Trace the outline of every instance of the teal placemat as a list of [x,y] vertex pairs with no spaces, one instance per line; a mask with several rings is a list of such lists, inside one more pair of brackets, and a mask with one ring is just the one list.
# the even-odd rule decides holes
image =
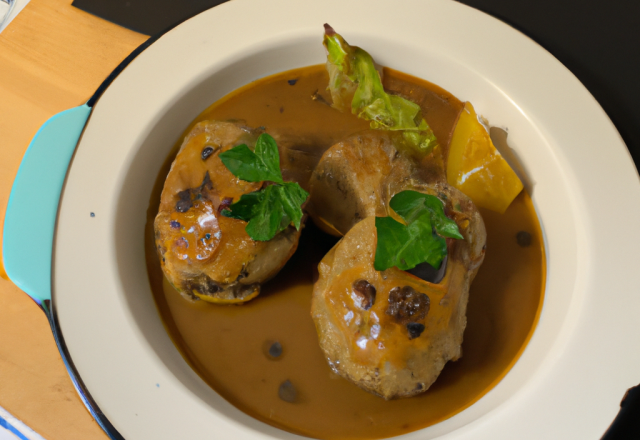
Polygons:
[[0,440],[45,440],[44,438],[8,412],[4,408],[0,407]]

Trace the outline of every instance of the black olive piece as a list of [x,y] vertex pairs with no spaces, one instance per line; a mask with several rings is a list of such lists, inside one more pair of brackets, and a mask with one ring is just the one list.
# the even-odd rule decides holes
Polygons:
[[430,283],[437,284],[441,282],[445,275],[448,258],[447,254],[441,263],[439,268],[437,269],[432,266],[426,262],[418,264],[414,268],[407,270],[407,272]]
[[215,151],[213,147],[209,146],[208,146],[204,148],[201,153],[201,158],[203,161],[209,158],[214,152]]
[[532,242],[532,238],[531,234],[525,231],[519,231],[516,235],[516,239],[519,246],[524,247],[528,247],[530,246]]
[[287,81],[289,85],[293,85],[292,86],[296,84],[298,80],[297,77],[296,79],[292,79]]
[[278,392],[280,399],[286,402],[290,403],[294,403],[297,398],[297,391],[295,387],[289,380],[284,380],[279,387]]
[[193,197],[197,200],[202,199],[202,192],[205,188],[210,190],[214,187],[209,174],[209,171],[207,171],[199,188],[188,189],[181,191],[177,194],[180,200],[176,204],[175,209],[179,212],[183,213],[188,211],[193,205]]
[[185,280],[181,283],[182,291],[188,293],[188,295],[194,298],[196,298],[192,291],[193,291],[195,286],[191,280]]
[[201,191],[206,188],[207,189],[211,190],[213,188],[213,184],[210,178],[209,171],[207,171],[204,176],[203,181],[200,187],[200,191]]
[[171,221],[170,222],[170,227],[173,229],[178,229],[182,226],[181,225],[178,221],[173,220]]
[[177,194],[180,200],[190,200],[191,196],[191,190],[189,189],[178,192]]
[[206,290],[206,293],[210,294],[214,294],[221,290],[221,286],[210,278],[208,277],[207,276],[204,286]]
[[397,323],[405,324],[421,320],[426,316],[430,308],[430,299],[426,294],[417,292],[410,286],[396,287],[389,291],[388,306],[385,314],[395,317]]
[[191,200],[179,200],[176,204],[176,211],[183,213],[188,211],[192,206],[192,204]]
[[207,295],[211,296],[221,290],[221,286],[211,278],[205,275],[204,278],[200,278],[194,282],[186,282],[184,285],[186,290],[190,291],[194,290],[203,295]]
[[280,357],[282,354],[282,345],[278,342],[277,341],[270,345],[268,352],[269,356],[274,359]]
[[353,292],[359,300],[359,306],[365,310],[369,310],[375,302],[376,294],[376,288],[363,278],[354,282],[352,286],[353,288]]
[[406,324],[406,325],[409,335],[409,339],[414,339],[420,336],[425,329],[425,327],[423,324],[414,322],[410,322]]
[[183,213],[188,211],[192,207],[191,194],[191,189],[181,191],[177,194],[180,200],[176,203],[176,207],[175,207],[177,211]]

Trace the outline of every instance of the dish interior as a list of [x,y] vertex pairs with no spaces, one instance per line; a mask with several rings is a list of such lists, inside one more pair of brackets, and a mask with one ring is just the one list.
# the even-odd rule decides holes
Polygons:
[[[61,201],[54,252],[54,304],[73,363],[102,411],[125,438],[208,438],[214,425],[218,435],[230,438],[298,438],[244,414],[219,395],[189,366],[170,339],[158,314],[147,275],[143,238],[148,216],[149,199],[160,170],[188,125],[214,102],[246,84],[274,73],[320,63],[324,59],[318,31],[318,16],[309,17],[299,28],[261,38],[239,35],[231,45],[213,49],[204,36],[218,25],[217,13],[203,14],[170,32],[144,52],[114,81],[95,107],[75,154]],[[417,41],[401,28],[390,34],[355,29],[350,40],[368,48],[379,63],[434,82],[463,100],[468,100],[494,124],[509,127],[509,145],[517,152],[535,183],[532,201],[541,224],[547,258],[544,307],[536,330],[519,359],[497,385],[474,404],[449,419],[405,436],[423,440],[453,433],[452,438],[467,438],[465,432],[488,432],[473,438],[495,438],[494,432],[512,432],[503,419],[528,420],[532,406],[550,418],[566,417],[537,390],[555,390],[562,382],[547,381],[547,375],[566,372],[552,367],[554,361],[563,357],[581,315],[582,294],[593,271],[585,272],[591,231],[578,166],[583,162],[570,160],[584,150],[563,129],[576,121],[556,115],[549,120],[549,99],[556,97],[551,79],[569,85],[573,79],[548,54],[520,37],[510,39],[512,29],[492,26],[469,12],[469,23],[478,18],[479,25],[469,28],[485,36],[480,44],[444,23],[428,29],[435,38],[432,45]],[[498,64],[481,50],[490,43],[507,51],[511,61]],[[536,77],[545,87],[533,87],[526,73],[538,65],[547,66],[548,76]],[[459,19],[466,9],[450,1],[435,5],[449,12],[448,20]],[[513,48],[500,46],[504,41],[513,41]],[[579,98],[585,91],[568,90]],[[524,70],[515,72],[506,68],[512,65]],[[473,430],[459,429],[475,422]],[[203,45],[189,46],[192,41],[202,41]],[[520,53],[518,44],[531,49]],[[577,393],[562,394],[569,400]],[[229,2],[228,9],[242,2]],[[566,378],[575,376],[573,368]]]
[[[488,237],[486,259],[471,287],[462,359],[448,363],[435,384],[425,393],[416,397],[386,401],[354,386],[331,371],[317,342],[316,332],[310,313],[313,284],[317,276],[317,264],[339,239],[323,233],[308,220],[296,253],[277,276],[266,284],[258,297],[241,306],[212,305],[203,301],[191,302],[182,297],[163,276],[155,249],[153,223],[164,181],[180,141],[159,173],[150,201],[146,230],[146,255],[150,281],[159,312],[172,339],[185,359],[212,388],[239,409],[264,422],[297,434],[326,439],[386,438],[421,429],[449,418],[475,402],[499,382],[519,358],[536,326],[544,295],[545,258],[542,233],[530,198],[524,191],[502,215],[482,209]],[[325,67],[320,65],[281,73],[256,81],[229,94],[199,115],[186,131],[201,120],[243,120],[250,128],[259,126],[300,137],[306,144],[306,155],[294,157],[298,160],[314,162],[330,145],[368,126],[352,115],[338,112],[321,101],[310,99],[325,90],[328,79]],[[425,116],[439,138],[446,143],[450,127],[462,105],[457,99],[433,84],[386,68],[385,88],[395,90],[413,82],[432,96],[432,113]],[[295,385],[299,397],[293,404],[278,398],[278,386],[287,379]],[[283,355],[274,360],[267,355],[268,348],[275,340],[283,346]],[[517,239],[518,233],[530,234],[530,244]]]

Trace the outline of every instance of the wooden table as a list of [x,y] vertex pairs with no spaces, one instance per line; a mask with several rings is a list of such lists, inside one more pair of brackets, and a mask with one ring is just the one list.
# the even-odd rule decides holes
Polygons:
[[[83,104],[117,65],[134,49],[148,38],[72,7],[71,0],[32,0],[0,35],[0,226],[3,222],[12,183],[29,142],[37,130],[49,117],[63,110]],[[74,389],[57,349],[45,315],[31,299],[8,280],[0,265],[0,405],[48,440],[98,439],[103,440],[108,438],[87,411]]]

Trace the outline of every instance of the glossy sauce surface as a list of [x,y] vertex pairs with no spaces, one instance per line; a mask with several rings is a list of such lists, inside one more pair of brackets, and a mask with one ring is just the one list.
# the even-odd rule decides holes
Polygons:
[[[158,209],[159,195],[171,162],[172,156],[159,174],[149,208],[145,242],[150,283],[159,311],[172,338],[185,358],[211,387],[241,410],[264,422],[298,434],[325,439],[361,439],[390,437],[417,430],[449,418],[478,400],[504,376],[519,357],[534,330],[542,304],[545,272],[545,262],[541,231],[530,198],[522,192],[503,215],[481,210],[487,229],[487,249],[485,261],[471,287],[462,359],[447,364],[437,381],[426,393],[412,398],[387,401],[366,392],[336,375],[329,368],[318,345],[315,327],[310,315],[312,286],[317,277],[317,264],[338,240],[321,232],[309,221],[303,232],[297,252],[277,276],[266,284],[257,298],[242,306],[217,306],[200,301],[190,302],[174,291],[162,275],[153,241],[153,220]],[[366,128],[367,124],[350,115],[337,112],[321,101],[328,78],[322,65],[282,73],[254,82],[230,94],[202,113],[194,123],[206,119],[243,120],[251,127],[265,126],[268,132],[281,132],[296,138],[304,148],[294,148],[289,160],[299,160],[311,166],[324,150],[343,137]],[[415,99],[415,93],[428,109],[423,113],[445,150],[461,104],[456,98],[434,85],[390,70],[385,70],[385,87]],[[298,395],[292,404],[279,397],[280,386],[288,380]],[[282,346],[282,353],[276,359],[269,355],[269,349],[276,341]],[[293,166],[295,176],[303,181],[307,173]]]

